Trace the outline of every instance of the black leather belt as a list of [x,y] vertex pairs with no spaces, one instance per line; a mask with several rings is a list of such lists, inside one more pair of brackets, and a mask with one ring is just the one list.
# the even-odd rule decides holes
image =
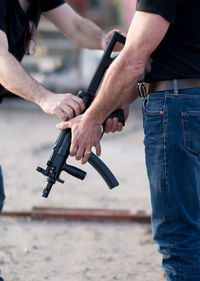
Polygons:
[[[150,83],[145,83],[143,82],[138,84],[139,91],[141,96],[144,97],[150,94],[151,93],[161,91],[165,91],[174,90],[174,80],[164,80],[162,81],[158,81]],[[179,90],[184,89],[195,88],[200,87],[200,78],[189,78],[185,79],[176,79],[177,87]]]

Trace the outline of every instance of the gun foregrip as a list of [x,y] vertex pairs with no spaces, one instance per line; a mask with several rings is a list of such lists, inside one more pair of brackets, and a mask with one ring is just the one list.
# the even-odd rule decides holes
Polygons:
[[97,157],[94,153],[91,153],[91,154],[88,160],[89,164],[91,164],[97,171],[102,177],[105,181],[109,187],[111,189],[112,189],[120,184],[119,183],[113,174],[110,170],[101,159]]
[[73,176],[82,180],[84,180],[85,176],[86,176],[86,172],[73,166],[66,164],[65,164],[63,168],[63,170]]

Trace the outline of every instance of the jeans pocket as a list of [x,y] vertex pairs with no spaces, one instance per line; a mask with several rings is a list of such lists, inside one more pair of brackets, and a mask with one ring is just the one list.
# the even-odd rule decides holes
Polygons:
[[143,110],[146,114],[151,115],[162,115],[164,112],[164,99],[162,98],[152,98],[149,96],[148,98],[144,99],[143,104]]
[[184,111],[181,113],[182,117],[183,126],[184,140],[184,145],[186,150],[191,153],[195,155],[200,156],[200,111]]

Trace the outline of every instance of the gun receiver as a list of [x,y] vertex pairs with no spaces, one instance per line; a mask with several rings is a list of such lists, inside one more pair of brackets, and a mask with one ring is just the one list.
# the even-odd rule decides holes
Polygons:
[[[86,172],[77,168],[67,164],[66,162],[68,158],[71,142],[71,129],[67,129],[60,132],[60,133],[54,145],[52,153],[49,160],[47,162],[45,171],[42,167],[37,167],[37,170],[47,177],[47,184],[42,194],[43,197],[47,198],[50,192],[53,185],[57,181],[61,183],[65,183],[60,177],[61,172],[64,171],[77,178],[82,180],[86,177]],[[87,91],[79,91],[78,96],[83,99],[86,109],[88,108],[95,97],[97,91],[105,72],[111,63],[115,58],[110,58],[115,45],[118,42],[125,44],[125,37],[118,33],[119,32],[114,32],[106,49],[102,57],[95,73],[91,81]],[[109,187],[111,189],[119,185],[119,184],[115,177],[106,165],[92,152],[88,160],[89,164],[91,164],[103,178]],[[120,122],[125,126],[124,115],[122,110],[116,110],[108,116],[102,125],[104,129],[105,122],[108,118],[112,118],[117,117]]]

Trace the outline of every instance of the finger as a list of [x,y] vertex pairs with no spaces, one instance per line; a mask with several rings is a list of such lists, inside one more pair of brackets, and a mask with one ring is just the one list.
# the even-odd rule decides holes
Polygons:
[[122,131],[123,127],[122,123],[118,121],[118,120],[116,117],[112,119],[111,118],[107,120],[105,124],[104,131],[106,133],[113,132],[113,133],[117,131]]
[[72,142],[70,148],[70,154],[73,158],[77,153],[78,149],[78,145],[76,143]]
[[70,123],[68,122],[60,122],[62,123],[58,123],[56,126],[57,129],[62,130],[70,128]]
[[85,105],[83,99],[79,98],[80,97],[73,96],[73,100],[78,103],[81,109],[81,114],[85,109]]
[[84,154],[84,149],[79,147],[77,150],[75,157],[75,159],[79,161],[80,160],[83,158]]
[[65,112],[64,111],[65,117],[65,121],[68,121],[69,117],[68,119],[68,114]]
[[[72,107],[68,105],[63,105],[62,108],[62,112],[63,112],[65,116],[65,120],[62,121],[65,121],[73,118],[74,116],[75,115]],[[68,119],[66,119],[67,116]]]
[[123,124],[120,122],[119,121],[116,117],[116,120],[114,120],[113,125],[113,132],[120,131],[122,131],[123,127]]
[[54,110],[54,115],[58,117],[60,120],[65,121],[66,121],[66,113],[60,109],[59,110],[58,108]]
[[113,132],[113,133],[117,131],[118,127],[118,122],[119,124],[118,119],[119,118],[114,117],[112,120],[112,125],[111,132]]
[[67,113],[70,119],[76,115],[76,116],[80,114],[84,111],[85,107],[84,103],[82,99],[71,94],[65,94],[65,98],[61,105],[61,109]]
[[65,103],[62,108],[62,109],[68,113],[69,110],[70,115],[69,117],[70,119],[73,118],[73,117],[78,115],[81,114],[82,110],[80,104],[75,101],[71,100],[70,101],[67,105]]
[[88,160],[91,154],[92,153],[91,148],[87,148],[87,150],[86,148],[83,156],[81,160],[81,164],[85,164]]
[[101,156],[101,146],[99,141],[95,146],[96,152],[96,154],[97,156]]
[[76,116],[80,115],[82,111],[80,106],[79,103],[73,102],[73,109],[75,116]]
[[118,126],[117,131],[119,131],[119,132],[123,130],[123,124],[120,122],[118,122]]
[[112,125],[112,119],[111,118],[107,120],[105,124],[104,131],[105,133],[109,133],[111,131]]

